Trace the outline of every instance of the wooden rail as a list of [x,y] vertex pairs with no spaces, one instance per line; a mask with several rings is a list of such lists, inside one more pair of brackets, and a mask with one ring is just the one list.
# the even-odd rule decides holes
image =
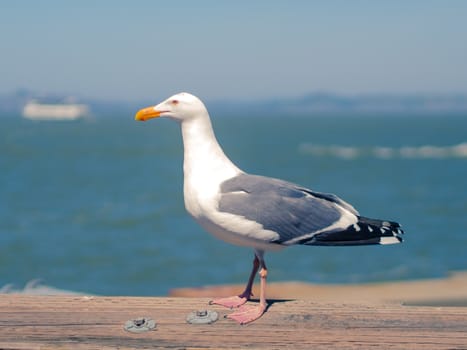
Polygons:
[[[222,317],[230,311],[221,307],[208,305],[208,299],[201,298],[45,296],[0,295],[0,349],[148,349],[161,348],[184,349],[217,349],[221,348],[254,349],[334,349],[338,348],[355,349],[375,348],[382,349],[467,349],[467,307],[429,307],[390,305],[327,303],[317,303],[310,300],[273,300],[266,314],[259,321],[243,326]],[[186,323],[186,316],[192,311],[205,309],[218,311],[220,317],[216,323],[204,325],[195,325]],[[156,329],[135,335],[124,330],[124,322],[140,317],[153,318],[156,322]]]

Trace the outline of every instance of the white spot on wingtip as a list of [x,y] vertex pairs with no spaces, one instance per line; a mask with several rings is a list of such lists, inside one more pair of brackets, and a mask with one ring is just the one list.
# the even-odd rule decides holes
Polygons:
[[380,237],[380,241],[379,243],[383,245],[390,244],[396,244],[400,243],[400,240],[397,238],[393,236],[391,237]]
[[368,225],[369,226],[367,226],[370,233],[373,232],[373,228],[372,227]]
[[355,223],[353,226],[356,232],[359,232],[361,229],[359,225]]

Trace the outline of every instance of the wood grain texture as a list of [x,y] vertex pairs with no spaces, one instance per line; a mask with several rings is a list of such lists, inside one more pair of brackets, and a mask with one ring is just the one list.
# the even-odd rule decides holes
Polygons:
[[[208,299],[189,298],[36,296],[12,295],[0,295],[0,349],[148,349],[161,348],[184,349],[245,349],[327,349],[331,348],[362,349],[370,348],[393,349],[467,349],[467,308],[457,307],[419,307],[415,306],[317,303],[309,300],[277,300],[272,302],[266,314],[259,320],[249,325],[241,326],[230,320],[222,317],[230,312],[222,307],[208,305]],[[185,318],[190,312],[205,309],[217,310],[220,315],[219,321],[210,325],[193,325],[186,323]],[[142,316],[152,318],[158,323],[155,330],[139,334],[132,334],[123,329],[125,322]]]

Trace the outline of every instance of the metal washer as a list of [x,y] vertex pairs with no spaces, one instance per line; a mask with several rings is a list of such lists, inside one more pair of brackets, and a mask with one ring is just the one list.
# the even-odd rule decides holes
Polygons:
[[206,310],[203,310],[199,311],[194,311],[187,315],[186,320],[188,323],[193,324],[209,324],[213,323],[218,320],[218,314],[216,311]]
[[156,324],[154,320],[150,318],[146,317],[140,317],[135,319],[126,321],[124,327],[125,330],[129,332],[136,333],[141,333],[153,330],[156,326]]

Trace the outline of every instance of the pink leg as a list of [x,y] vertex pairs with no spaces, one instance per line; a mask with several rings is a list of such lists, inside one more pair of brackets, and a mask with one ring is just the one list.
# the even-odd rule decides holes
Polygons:
[[266,298],[266,289],[267,269],[261,255],[261,269],[259,274],[261,279],[260,290],[260,300],[259,305],[255,306],[249,306],[245,305],[241,307],[235,312],[227,316],[227,317],[232,319],[236,321],[241,324],[249,323],[254,321],[261,317],[264,313],[267,307]]
[[247,284],[244,292],[237,296],[230,297],[217,299],[210,301],[210,304],[215,304],[224,306],[230,308],[238,307],[244,304],[249,300],[252,295],[252,288],[255,276],[260,266],[260,262],[256,254],[253,263],[253,267]]

